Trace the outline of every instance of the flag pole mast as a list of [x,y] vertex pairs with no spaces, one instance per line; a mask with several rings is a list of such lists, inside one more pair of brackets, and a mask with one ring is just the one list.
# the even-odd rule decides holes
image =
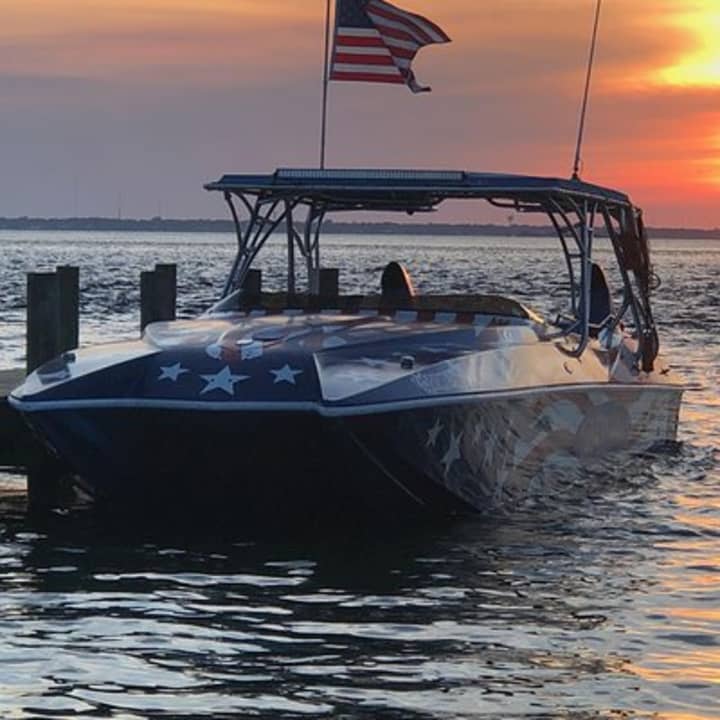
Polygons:
[[320,155],[320,169],[325,169],[327,130],[328,97],[329,81],[330,46],[331,16],[331,0],[326,0],[325,44],[324,57],[323,89],[322,110],[321,142]]
[[597,0],[593,31],[585,87],[580,119],[577,144],[574,164],[572,178],[576,180],[579,179],[582,158],[581,158],[585,127],[592,77],[597,41],[602,2],[602,0]]

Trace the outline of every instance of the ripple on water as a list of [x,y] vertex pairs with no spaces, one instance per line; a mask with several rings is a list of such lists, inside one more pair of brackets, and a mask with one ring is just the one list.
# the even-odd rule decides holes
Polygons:
[[[681,445],[672,452],[643,456],[624,468],[607,464],[581,476],[552,477],[526,505],[504,517],[367,536],[267,542],[112,536],[82,512],[41,524],[26,516],[23,477],[0,475],[0,716],[14,719],[63,717],[160,718],[528,718],[720,720],[720,427],[718,317],[707,311],[707,294],[716,294],[720,265],[720,247],[678,248],[656,243],[656,265],[666,284],[655,300],[666,352],[701,389],[688,395],[681,419]],[[0,272],[8,300],[0,330],[0,360],[13,365],[22,354],[23,271],[47,263],[79,263],[83,266],[84,340],[136,335],[136,274],[157,261],[179,261],[183,314],[208,306],[233,251],[216,253],[216,237],[164,237],[161,251],[146,239],[91,238],[37,236],[33,245],[0,236]],[[409,253],[417,285],[434,291],[444,275],[452,275],[459,290],[481,285],[487,292],[543,293],[555,283],[553,245],[526,241],[447,239],[434,243],[383,238],[368,246],[340,237],[327,248],[326,262],[343,268],[342,284],[351,289],[375,282],[384,261]],[[280,245],[268,258],[268,281],[279,281]],[[119,268],[110,279],[104,261]]]

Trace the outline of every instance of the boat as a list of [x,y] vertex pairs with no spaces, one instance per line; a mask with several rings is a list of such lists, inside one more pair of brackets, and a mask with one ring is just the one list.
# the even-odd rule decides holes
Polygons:
[[[141,339],[68,352],[32,373],[9,399],[48,446],[70,465],[78,481],[100,503],[181,504],[212,500],[248,520],[434,515],[489,513],[513,506],[547,476],[608,462],[675,439],[684,384],[661,355],[650,299],[655,281],[642,213],[625,194],[579,180],[457,171],[282,169],[267,175],[227,175],[205,187],[224,196],[235,222],[239,250],[217,303],[197,319],[150,324]],[[427,213],[452,200],[485,202],[509,212],[546,218],[562,249],[558,276],[566,289],[567,308],[558,318],[547,318],[512,297],[477,294],[418,295],[403,264],[391,261],[367,295],[343,294],[337,269],[321,267],[322,228],[326,216],[347,211]],[[276,233],[287,246],[287,276],[281,269],[282,291],[264,291],[256,260]],[[623,285],[613,294],[593,252],[602,241],[611,249]]]

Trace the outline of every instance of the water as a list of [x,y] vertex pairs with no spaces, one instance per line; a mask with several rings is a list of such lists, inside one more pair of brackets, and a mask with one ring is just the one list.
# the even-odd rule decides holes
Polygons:
[[[538,498],[509,516],[416,528],[380,528],[369,534],[271,540],[247,537],[241,527],[224,533],[100,527],[89,512],[60,513],[40,521],[26,516],[22,477],[0,472],[0,714],[4,718],[582,718],[651,718],[697,720],[720,718],[720,372],[720,243],[656,240],[655,263],[664,283],[655,300],[665,352],[700,390],[688,394],[682,416],[679,449],[574,480],[555,496]],[[232,255],[232,242],[225,237],[28,233],[1,236],[0,367],[22,364],[23,272],[64,262],[82,265],[83,342],[136,335],[138,272],[158,262],[179,262],[181,313],[189,316],[211,303]],[[342,283],[349,290],[377,283],[380,268],[389,258],[407,258],[417,285],[423,290],[479,288],[529,299],[557,281],[558,251],[553,241],[455,238],[335,238],[325,250],[325,264],[342,266]],[[282,277],[282,247],[276,247],[264,269],[271,283]],[[545,313],[556,310],[560,296],[537,304]]]

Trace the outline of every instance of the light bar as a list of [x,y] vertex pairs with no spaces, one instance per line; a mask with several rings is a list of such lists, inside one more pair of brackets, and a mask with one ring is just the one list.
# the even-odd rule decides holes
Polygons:
[[315,181],[330,180],[369,181],[422,182],[458,184],[463,183],[467,175],[461,171],[405,170],[400,169],[378,170],[356,170],[334,169],[325,170],[313,169],[279,169],[276,173],[276,177],[280,180],[308,180]]

